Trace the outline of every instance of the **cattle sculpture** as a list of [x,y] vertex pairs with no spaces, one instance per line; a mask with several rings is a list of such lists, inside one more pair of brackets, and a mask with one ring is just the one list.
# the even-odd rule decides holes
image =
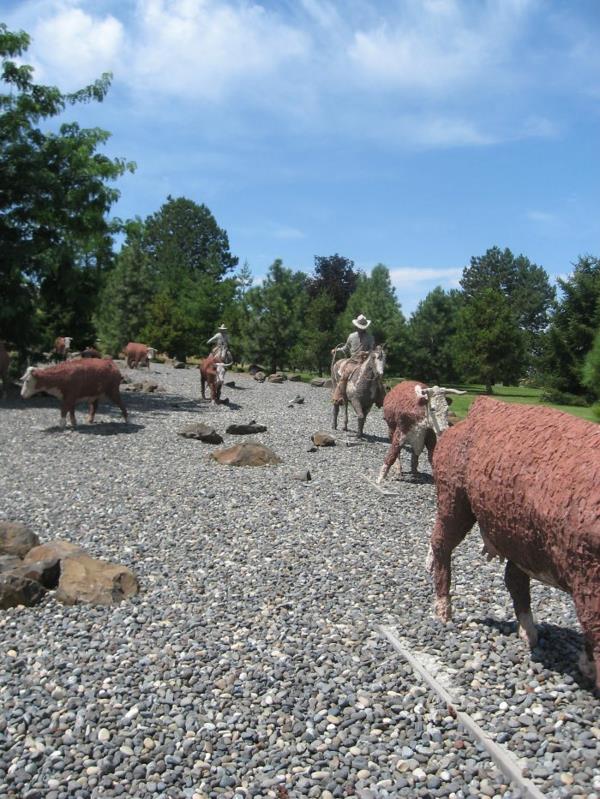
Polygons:
[[69,414],[71,425],[76,426],[74,410],[78,402],[89,402],[88,422],[93,423],[99,399],[107,398],[119,407],[124,418],[127,422],[127,411],[121,398],[119,389],[122,375],[113,362],[102,359],[81,359],[70,361],[43,369],[30,367],[26,370],[23,380],[21,396],[26,399],[40,392],[45,392],[61,400],[61,426],[65,427],[67,413]]
[[390,390],[384,400],[383,406],[384,418],[388,426],[391,444],[376,482],[381,483],[386,477],[392,465],[396,462],[398,473],[402,474],[399,456],[402,445],[408,445],[412,448],[411,463],[411,471],[413,475],[417,474],[418,461],[423,449],[427,448],[430,464],[437,439],[449,426],[448,418],[449,402],[447,394],[463,394],[467,392],[437,386],[429,387],[419,381],[403,381]]
[[214,404],[219,404],[223,385],[227,368],[231,366],[232,362],[226,363],[219,361],[218,362],[214,356],[210,355],[201,361],[198,367],[200,371],[201,381],[201,395],[204,400],[206,385],[208,385],[211,393],[211,399]]
[[585,651],[580,662],[582,672],[596,680],[596,688],[600,691],[600,426],[552,409],[509,404],[483,397],[476,400],[466,419],[444,434],[436,449],[433,462],[438,504],[436,522],[431,538],[430,560],[436,591],[435,609],[438,617],[445,621],[451,618],[450,588],[452,552],[477,520],[487,555],[506,559],[505,584],[511,596],[521,635],[532,648],[537,644],[537,633],[530,604],[530,577],[571,594],[585,638]]
[[55,339],[54,346],[54,352],[57,358],[62,359],[62,360],[66,359],[69,353],[72,341],[72,337],[66,337],[60,336]]
[[128,368],[137,368],[141,366],[149,367],[150,360],[154,359],[156,355],[156,350],[153,348],[143,344],[135,342],[129,342],[124,349],[124,353]]

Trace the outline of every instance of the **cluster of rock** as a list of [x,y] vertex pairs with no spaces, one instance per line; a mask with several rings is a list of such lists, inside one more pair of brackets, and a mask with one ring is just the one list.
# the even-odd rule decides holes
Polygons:
[[127,377],[123,377],[122,382],[122,390],[131,392],[152,393],[163,390],[156,381],[147,380],[136,382]]
[[86,603],[104,605],[113,605],[139,592],[138,580],[127,567],[94,558],[89,555],[79,546],[63,540],[57,540],[41,545],[38,536],[20,522],[0,522],[0,610],[21,605],[32,606],[40,602],[49,591],[55,591],[55,598],[64,604]]

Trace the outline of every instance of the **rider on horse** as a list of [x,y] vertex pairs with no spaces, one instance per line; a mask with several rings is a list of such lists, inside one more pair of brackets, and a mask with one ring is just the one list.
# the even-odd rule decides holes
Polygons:
[[350,333],[345,344],[332,350],[332,354],[343,352],[349,356],[341,369],[340,378],[331,401],[335,404],[343,405],[347,401],[346,389],[349,378],[375,347],[374,337],[366,330],[372,322],[360,313],[352,322],[356,330]]
[[210,354],[218,360],[222,362],[231,362],[232,358],[229,346],[229,341],[227,333],[227,327],[222,323],[216,334],[207,341],[208,344],[214,344]]

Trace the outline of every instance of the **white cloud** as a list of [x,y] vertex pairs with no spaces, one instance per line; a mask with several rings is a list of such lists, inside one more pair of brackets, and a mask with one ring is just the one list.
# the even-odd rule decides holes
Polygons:
[[124,45],[124,29],[122,23],[109,13],[102,17],[92,15],[70,3],[48,4],[41,5],[42,14],[30,30],[33,41],[32,51],[35,57],[31,60],[36,70],[36,79],[57,84],[64,90],[73,90],[99,77],[101,73],[115,69]]
[[553,224],[558,220],[555,214],[548,212],[536,210],[529,210],[526,215],[528,219],[534,222],[544,224]]
[[452,288],[459,286],[459,281],[462,275],[463,269],[454,267],[446,268],[418,267],[400,267],[389,270],[392,283],[395,287],[404,289],[413,287],[416,283],[434,283],[443,287]]
[[173,96],[219,100],[226,99],[233,89],[248,86],[258,79],[276,75],[285,62],[304,56],[309,42],[303,32],[285,23],[258,3],[240,3],[209,0],[138,0],[134,23],[136,40],[132,44],[132,77],[137,87],[143,90],[151,89]]

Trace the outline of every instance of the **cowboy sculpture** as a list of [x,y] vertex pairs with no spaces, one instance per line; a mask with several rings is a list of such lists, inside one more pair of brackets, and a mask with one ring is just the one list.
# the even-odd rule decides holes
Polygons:
[[214,344],[210,354],[219,361],[224,362],[230,362],[233,360],[231,354],[229,346],[229,341],[227,333],[227,327],[222,323],[216,334],[207,341],[208,344]]
[[348,357],[341,369],[340,378],[332,398],[332,402],[337,405],[342,405],[347,402],[346,392],[347,382],[357,368],[375,347],[374,337],[367,330],[371,322],[361,313],[352,322],[356,330],[350,333],[345,344],[332,350],[332,354],[339,352],[345,353]]

